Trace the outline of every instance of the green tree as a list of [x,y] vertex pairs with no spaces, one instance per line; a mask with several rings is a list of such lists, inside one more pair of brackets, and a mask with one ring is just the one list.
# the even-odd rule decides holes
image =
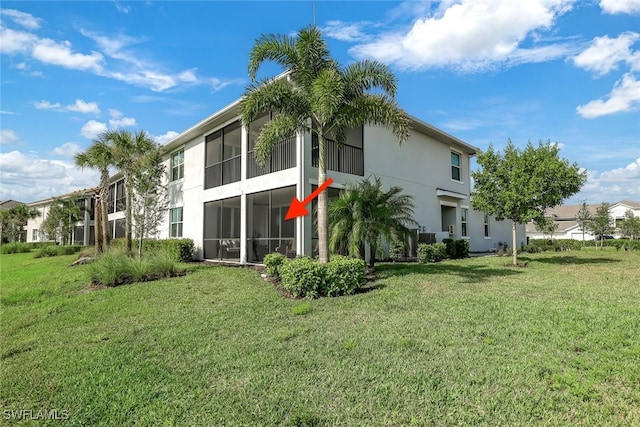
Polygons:
[[517,252],[516,223],[523,224],[541,217],[546,209],[559,205],[565,199],[578,192],[586,179],[586,172],[581,172],[576,163],[571,164],[566,160],[559,158],[557,144],[539,142],[537,148],[529,141],[524,150],[518,150],[509,139],[503,154],[494,150],[492,145],[484,152],[477,155],[477,162],[480,169],[471,173],[475,183],[472,199],[473,208],[494,216],[499,220],[508,219],[512,221],[512,234],[513,264],[517,266]]
[[550,239],[553,239],[553,234],[558,230],[558,225],[553,218],[541,216],[533,220],[537,230],[542,233],[544,239],[544,235],[549,235]]
[[408,225],[415,224],[413,217],[414,207],[412,196],[402,194],[402,188],[395,186],[384,192],[380,177],[374,177],[373,182],[368,179],[364,179],[355,185],[350,185],[342,191],[339,197],[331,201],[328,207],[330,223],[330,247],[333,252],[344,253],[364,259],[365,255],[364,251],[365,243],[370,247],[369,267],[373,268],[375,264],[375,257],[384,241],[391,242],[395,239],[405,242],[409,231]]
[[165,172],[165,167],[162,162],[162,156],[159,147],[156,146],[141,158],[132,176],[132,186],[133,192],[132,203],[132,216],[135,235],[138,240],[138,256],[142,255],[143,239],[157,235],[160,224],[163,222],[168,205],[168,196],[166,186],[162,185]]
[[[326,138],[330,135],[340,144],[344,142],[346,130],[365,124],[380,125],[392,130],[399,144],[405,142],[409,134],[408,118],[395,101],[397,86],[395,75],[384,65],[373,61],[359,61],[342,68],[332,57],[320,31],[313,25],[299,31],[296,37],[274,34],[262,35],[256,42],[250,53],[248,72],[253,83],[248,88],[240,104],[242,123],[247,127],[259,115],[271,110],[278,113],[273,120],[267,122],[260,131],[255,150],[256,160],[263,166],[275,145],[299,131],[308,131],[317,136],[319,148],[318,173],[318,186],[322,185],[326,178]],[[320,262],[327,263],[328,257],[327,192],[319,194],[317,218]],[[288,76],[257,82],[256,77],[259,68],[266,61],[273,61],[288,71]]]
[[42,229],[46,234],[50,238],[60,242],[65,245],[71,242],[75,224],[83,218],[84,212],[79,206],[77,197],[71,197],[66,199],[55,198],[52,203],[42,225]]
[[110,142],[116,166],[123,175],[124,181],[126,202],[125,205],[125,228],[126,250],[129,255],[132,251],[132,212],[134,188],[134,175],[140,167],[140,163],[145,161],[144,158],[145,154],[157,147],[155,143],[149,135],[144,131],[140,131],[132,133],[127,130],[119,129],[108,131],[106,137]]
[[577,223],[582,231],[582,240],[584,244],[585,238],[585,230],[588,230],[592,217],[587,203],[583,201],[583,202],[575,217]]
[[596,210],[595,214],[592,219],[590,223],[589,228],[596,238],[600,240],[600,248],[602,249],[604,239],[603,236],[612,234],[615,230],[613,219],[609,213],[610,207],[610,203],[602,203]]
[[620,226],[620,230],[623,235],[632,239],[637,239],[640,235],[640,217],[636,217],[631,209],[630,209],[625,212],[624,218]]
[[76,165],[82,168],[88,167],[99,171],[100,175],[100,180],[98,193],[94,197],[94,226],[96,250],[99,252],[106,250],[109,244],[108,203],[109,195],[110,175],[109,168],[115,165],[115,160],[113,152],[109,142],[109,134],[103,131],[86,151],[76,154],[74,158]]
[[24,234],[24,228],[29,220],[37,217],[40,213],[35,209],[23,204],[4,210],[0,210],[0,242],[7,237],[7,240],[13,243],[17,241],[21,241]]

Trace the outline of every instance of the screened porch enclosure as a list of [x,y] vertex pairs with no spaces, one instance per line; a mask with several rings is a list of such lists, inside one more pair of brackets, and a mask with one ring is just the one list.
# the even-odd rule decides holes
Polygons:
[[283,188],[247,195],[247,262],[261,262],[267,253],[278,252],[290,257],[296,257],[295,220],[288,220],[284,219],[292,199],[295,194],[295,186]]
[[203,243],[204,259],[210,259],[236,261],[240,261],[240,210],[241,204],[240,197],[236,197],[218,201],[208,202],[204,204],[204,234]]

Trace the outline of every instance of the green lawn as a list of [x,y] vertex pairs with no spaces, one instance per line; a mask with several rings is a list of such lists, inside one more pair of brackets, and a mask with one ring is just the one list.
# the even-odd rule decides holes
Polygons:
[[522,256],[525,268],[508,268],[509,258],[488,257],[445,262],[433,265],[383,264],[378,267],[377,289],[353,296],[309,301],[286,300],[251,269],[191,265],[186,277],[91,291],[87,290],[86,266],[68,268],[74,256],[32,259],[32,254],[1,255],[1,303],[0,424],[14,411],[56,411],[70,416],[66,425],[355,425],[359,426],[450,425],[640,425],[640,252],[587,251]]

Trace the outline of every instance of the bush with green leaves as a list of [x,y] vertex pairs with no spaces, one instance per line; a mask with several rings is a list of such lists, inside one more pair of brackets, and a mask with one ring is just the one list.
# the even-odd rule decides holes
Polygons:
[[295,297],[317,298],[324,296],[336,296],[353,294],[366,283],[365,270],[365,262],[360,259],[350,258],[338,255],[333,255],[328,264],[321,264],[317,260],[306,257],[301,257],[290,260],[286,259],[278,268],[282,287]]
[[538,253],[548,251],[567,251],[582,250],[583,244],[581,241],[572,239],[530,239],[528,245],[524,247],[523,251],[530,253]]
[[360,288],[366,284],[365,268],[366,266],[364,260],[360,259],[350,258],[338,255],[333,255],[328,264],[325,265],[325,282],[324,291],[326,296],[331,296],[350,295],[356,292]]
[[446,246],[446,257],[453,259],[457,259],[466,258],[469,256],[469,243],[467,239],[456,239],[446,238],[442,241]]
[[44,246],[37,250],[35,254],[34,253],[34,258],[51,257],[61,255],[71,255],[80,252],[83,246],[77,245],[67,245],[61,246],[47,245],[49,246]]
[[6,243],[0,246],[1,253],[3,254],[26,253],[30,252],[32,248],[31,244],[23,242],[18,242],[14,243]]
[[418,261],[421,263],[435,262],[439,262],[447,256],[445,243],[440,243],[428,244],[422,243],[418,245],[417,253]]
[[[160,251],[167,251],[172,255],[175,261],[184,262],[190,262],[193,260],[194,244],[193,239],[143,239],[143,244],[142,251],[143,255]],[[111,249],[124,250],[126,246],[126,242],[125,239],[118,238],[111,241]],[[139,241],[133,241],[133,252],[137,252]]]
[[389,256],[391,260],[396,261],[404,258],[406,254],[405,249],[405,243],[397,239],[393,239],[390,244],[389,251]]
[[263,262],[266,268],[267,274],[272,277],[278,278],[280,277],[279,272],[280,267],[287,259],[285,255],[278,252],[268,254],[264,256]]
[[173,253],[163,250],[138,258],[128,256],[122,250],[112,249],[98,255],[88,268],[91,282],[97,285],[101,285],[111,287],[129,283],[153,280],[161,278],[170,277],[183,273],[183,270],[179,269]]

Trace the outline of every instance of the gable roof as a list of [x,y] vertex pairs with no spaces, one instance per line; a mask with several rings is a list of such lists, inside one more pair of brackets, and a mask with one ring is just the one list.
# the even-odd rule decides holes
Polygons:
[[12,200],[3,200],[5,201],[0,201],[0,209],[10,209],[16,206],[18,206],[24,204],[24,203],[18,201]]

